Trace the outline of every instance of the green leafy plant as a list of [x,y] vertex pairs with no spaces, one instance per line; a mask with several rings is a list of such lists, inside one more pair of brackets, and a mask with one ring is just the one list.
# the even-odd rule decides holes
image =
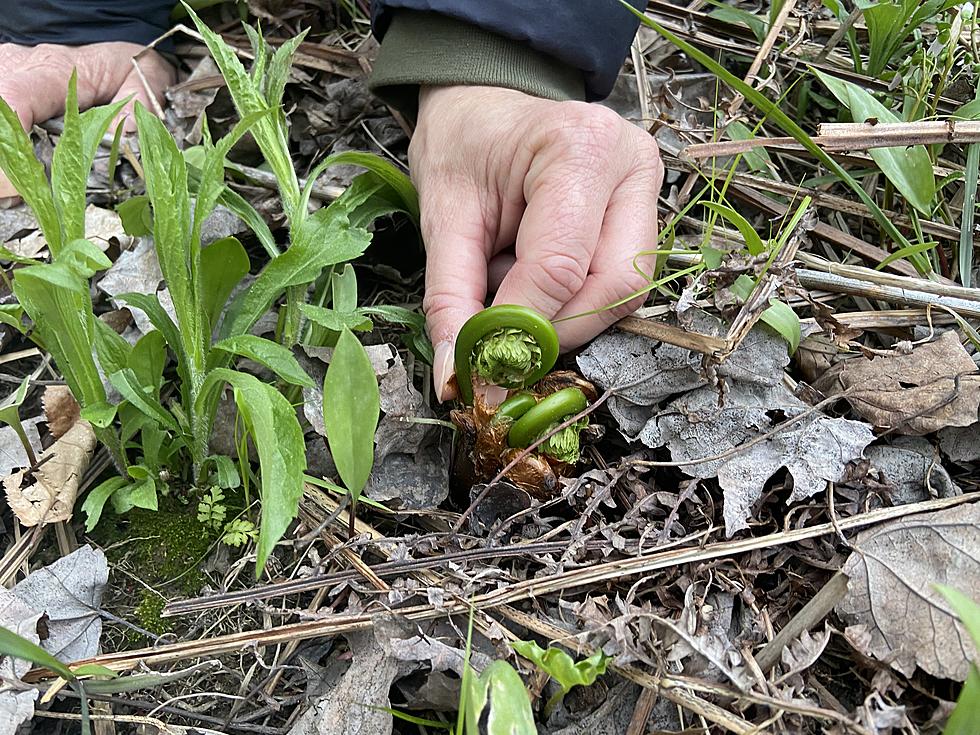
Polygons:
[[857,5],[862,11],[869,38],[869,50],[867,67],[862,70],[859,56],[855,59],[857,71],[863,72],[872,77],[879,77],[899,54],[903,45],[920,27],[941,13],[957,5],[956,0],[892,0],[872,3],[867,0],[856,0]]
[[[323,394],[323,417],[331,454],[339,474],[355,505],[369,478],[374,460],[374,438],[380,414],[380,395],[377,380],[369,357],[364,348],[350,330],[344,327],[341,332],[324,379]],[[355,516],[353,507],[349,515],[352,533]]]
[[554,679],[559,686],[559,690],[545,705],[544,715],[546,720],[571,689],[577,686],[591,686],[598,677],[605,673],[610,659],[600,648],[591,656],[577,662],[562,649],[553,646],[543,649],[535,641],[516,641],[511,645],[518,654],[529,660]]
[[[974,658],[958,699],[956,707],[948,720],[944,730],[944,735],[972,735],[980,730],[980,668],[978,668],[978,659]],[[976,649],[975,654],[980,653],[980,605],[958,590],[942,585],[936,587],[960,618],[972,639]]]
[[[230,388],[244,426],[258,450],[261,520],[257,536],[257,573],[293,518],[303,489],[305,446],[295,408],[277,387],[233,366],[242,357],[269,369],[289,395],[312,384],[289,349],[298,341],[308,287],[365,250],[372,238],[366,227],[378,216],[400,210],[418,218],[418,200],[407,177],[385,161],[368,154],[346,153],[326,159],[301,188],[289,155],[287,126],[281,102],[293,52],[301,39],[293,39],[272,53],[256,30],[248,29],[257,57],[250,75],[219,36],[200,26],[226,79],[242,118],[227,136],[213,143],[207,129],[200,148],[182,153],[160,120],[138,105],[136,115],[147,197],[129,209],[129,227],[151,230],[161,270],[173,303],[173,319],[154,294],[127,294],[117,297],[131,308],[142,310],[156,329],[131,346],[94,315],[89,280],[111,263],[95,245],[84,239],[85,186],[98,143],[123,103],[78,113],[75,79],[70,84],[63,135],[54,153],[50,183],[33,154],[31,143],[10,107],[0,103],[0,165],[35,213],[52,254],[52,263],[33,263],[17,270],[13,280],[19,308],[5,308],[0,318],[27,332],[51,354],[99,438],[109,448],[120,474],[90,491],[83,505],[89,530],[98,522],[108,501],[118,514],[135,507],[157,509],[157,495],[169,493],[174,483],[196,487],[201,494],[213,486],[228,488],[240,483],[231,461],[208,454],[213,423],[222,394]],[[276,177],[289,224],[290,246],[280,253],[261,218],[223,183],[228,153],[245,133],[252,132]],[[271,257],[249,288],[230,298],[252,265],[240,241],[230,237],[204,246],[200,235],[204,221],[219,202],[227,204],[252,226]],[[353,163],[369,169],[331,206],[309,213],[310,188],[323,169],[335,163]],[[277,342],[250,334],[252,326],[285,296]],[[110,405],[103,375],[123,399]],[[166,367],[173,358],[177,380],[169,385]],[[252,536],[241,524],[235,539]],[[21,308],[34,325],[21,325]],[[336,380],[345,367],[332,368]]]

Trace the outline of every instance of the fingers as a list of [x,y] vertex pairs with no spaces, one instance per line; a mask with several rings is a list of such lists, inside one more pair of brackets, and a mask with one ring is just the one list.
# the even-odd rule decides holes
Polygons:
[[[657,238],[657,199],[662,181],[662,167],[654,145],[644,158],[614,192],[607,207],[596,253],[590,265],[590,271],[580,291],[563,306],[555,318],[577,317],[555,324],[563,348],[573,350],[643,304],[645,294],[623,303],[619,303],[649,284],[648,280],[636,270],[636,265],[649,274],[653,269],[655,256],[637,258],[640,252],[655,249]],[[596,314],[576,316],[600,309]]]
[[561,121],[560,134],[544,135],[545,143],[535,155],[525,180],[525,196],[527,204],[517,235],[515,263],[503,280],[494,301],[499,304],[512,303],[531,307],[548,317],[553,317],[584,286],[601,231],[606,205],[619,179],[615,168],[622,121],[613,113],[595,115],[591,108],[577,107],[569,108],[568,119]]
[[122,82],[112,98],[113,103],[127,98],[131,98],[120,112],[113,124],[112,130],[122,121],[124,133],[131,133],[136,131],[135,117],[133,113],[135,103],[139,101],[144,107],[155,112],[163,101],[164,92],[175,80],[175,69],[159,54],[154,51],[150,51],[136,61],[142,74],[142,79],[133,64],[133,60],[129,60],[131,70]]
[[487,269],[491,240],[481,205],[479,193],[446,186],[446,182],[439,182],[440,192],[433,196],[422,195],[422,233],[427,253],[427,263],[423,306],[431,339],[435,348],[433,379],[438,399],[444,401],[455,396],[455,388],[450,384],[453,374],[453,351],[456,335],[469,317],[483,309],[487,293],[488,273]]

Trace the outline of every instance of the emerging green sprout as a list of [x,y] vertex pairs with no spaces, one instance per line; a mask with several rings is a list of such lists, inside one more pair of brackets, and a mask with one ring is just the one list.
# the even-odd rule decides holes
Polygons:
[[[508,434],[508,443],[510,447],[521,448],[529,446],[573,416],[583,411],[589,405],[586,396],[579,388],[569,387],[548,395],[525,412],[515,421]],[[559,461],[571,464],[578,461],[580,452],[579,439],[580,432],[588,423],[588,417],[583,418],[549,436],[539,448],[541,452]]]
[[462,328],[457,339],[455,353],[455,369],[460,397],[465,404],[472,405],[474,397],[473,380],[474,374],[485,382],[507,388],[522,388],[536,383],[552,369],[558,356],[558,338],[552,323],[533,310],[515,305],[498,305],[486,309],[470,318]]

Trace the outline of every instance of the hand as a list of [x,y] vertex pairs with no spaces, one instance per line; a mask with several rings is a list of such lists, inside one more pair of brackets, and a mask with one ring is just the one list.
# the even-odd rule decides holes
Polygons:
[[[427,251],[424,308],[435,349],[434,381],[439,400],[452,398],[452,345],[464,321],[483,308],[489,291],[499,285],[493,302],[530,306],[552,320],[603,308],[631,295],[648,283],[633,267],[638,252],[655,249],[657,230],[657,197],[663,180],[663,168],[655,140],[604,106],[574,102],[552,102],[507,89],[457,86],[422,89],[418,126],[408,151],[412,175],[420,193],[422,234]],[[620,307],[556,324],[563,350],[578,347],[642,304],[641,296]]]
[[[32,47],[0,43],[0,95],[18,115],[25,130],[63,113],[69,80],[73,69],[77,69],[78,80],[77,84],[79,107],[83,110],[133,95],[133,99],[121,113],[120,118],[124,119],[124,131],[136,130],[132,114],[133,101],[139,100],[150,109],[154,109],[144,84],[135,71],[132,61],[133,56],[144,49],[140,45],[122,42],[106,42],[73,47],[47,44]],[[152,50],[139,59],[140,67],[153,95],[161,102],[164,90],[175,80],[175,69],[159,54]],[[0,202],[17,194],[8,181],[0,172]]]

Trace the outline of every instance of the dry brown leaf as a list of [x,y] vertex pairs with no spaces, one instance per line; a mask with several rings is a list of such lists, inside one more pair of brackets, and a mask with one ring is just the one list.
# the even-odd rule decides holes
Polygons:
[[42,398],[42,404],[49,430],[55,439],[59,439],[71,429],[80,418],[80,407],[76,400],[67,386],[59,385],[52,385],[45,388]]
[[96,445],[96,439],[92,427],[85,421],[78,421],[43,454],[41,461],[48,457],[34,474],[36,482],[27,488],[22,487],[24,472],[16,473],[3,480],[9,505],[23,525],[32,526],[70,520],[81,477],[87,468]]
[[909,677],[918,666],[934,676],[962,681],[966,679],[974,649],[968,634],[934,584],[943,584],[973,595],[980,585],[980,502],[949,509],[905,518],[872,529],[860,535],[843,569],[849,580],[848,591],[836,610],[849,625],[848,637],[862,649]]
[[847,399],[855,410],[877,428],[892,430],[899,434],[918,435],[930,433],[949,426],[967,426],[976,422],[980,403],[980,373],[954,331],[947,331],[933,342],[916,347],[910,353],[848,360],[841,364],[840,370],[829,375],[816,386],[829,394],[839,394],[849,389]]

